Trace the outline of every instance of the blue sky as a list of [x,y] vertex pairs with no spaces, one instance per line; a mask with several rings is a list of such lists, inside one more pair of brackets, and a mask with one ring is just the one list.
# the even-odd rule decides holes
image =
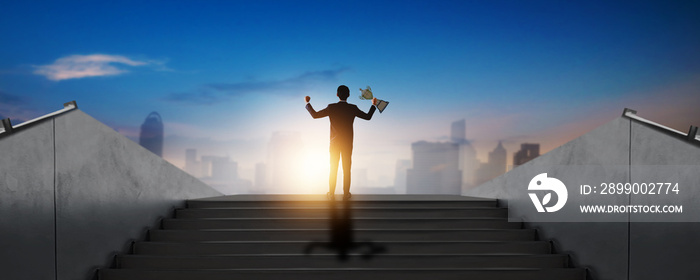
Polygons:
[[328,132],[327,121],[312,120],[303,108],[303,95],[310,95],[316,108],[336,101],[334,93],[340,83],[352,89],[350,101],[367,111],[370,102],[357,99],[358,87],[372,86],[377,97],[392,102],[387,111],[369,122],[356,122],[356,146],[366,147],[356,152],[356,165],[369,169],[370,177],[392,177],[395,160],[410,157],[410,143],[419,140],[446,141],[451,121],[467,119],[467,131],[482,159],[502,139],[510,155],[524,142],[539,142],[546,152],[618,116],[626,106],[638,110],[640,115],[684,131],[700,122],[700,53],[700,1],[244,1],[13,1],[0,8],[0,115],[17,120],[26,120],[61,108],[61,103],[75,99],[82,110],[133,139],[147,114],[158,110],[165,122],[165,132],[172,145],[166,141],[166,158],[180,166],[187,145],[211,154],[228,154],[245,169],[265,159],[265,146],[273,131],[300,131],[313,153],[321,155]]

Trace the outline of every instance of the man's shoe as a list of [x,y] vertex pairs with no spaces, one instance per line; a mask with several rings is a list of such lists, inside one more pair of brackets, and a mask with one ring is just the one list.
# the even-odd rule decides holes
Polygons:
[[334,196],[335,195],[329,192],[327,194],[327,199],[330,200],[335,200]]
[[344,193],[343,200],[349,200],[351,197],[352,196],[351,193],[346,193],[345,195]]

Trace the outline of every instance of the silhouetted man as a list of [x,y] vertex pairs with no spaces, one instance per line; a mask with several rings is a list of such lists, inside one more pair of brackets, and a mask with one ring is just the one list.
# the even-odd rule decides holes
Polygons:
[[342,155],[344,184],[344,194],[343,199],[346,200],[351,197],[350,189],[351,179],[351,161],[353,145],[353,125],[355,117],[370,120],[376,109],[377,98],[372,99],[372,105],[368,113],[361,111],[356,105],[347,103],[347,98],[350,96],[348,86],[342,85],[337,88],[337,95],[340,100],[338,103],[330,104],[324,109],[317,112],[313,108],[309,102],[311,97],[305,96],[306,108],[314,119],[328,116],[330,119],[330,162],[329,191],[327,195],[329,199],[334,199],[339,161]]

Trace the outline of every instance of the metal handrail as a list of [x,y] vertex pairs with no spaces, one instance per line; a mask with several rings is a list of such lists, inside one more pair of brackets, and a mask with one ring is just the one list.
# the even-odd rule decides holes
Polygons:
[[64,108],[60,110],[38,117],[13,126],[9,118],[3,119],[2,121],[2,125],[0,128],[0,135],[8,133],[12,133],[15,130],[19,128],[24,127],[33,123],[58,115],[78,108],[76,101],[71,101],[63,104]]
[[628,109],[630,108],[625,108],[622,115],[631,119],[665,130],[683,138],[685,138],[689,141],[695,140],[696,141],[700,141],[700,135],[698,135],[698,127],[691,125],[688,134],[669,127],[663,125],[644,118],[638,116],[636,110]]

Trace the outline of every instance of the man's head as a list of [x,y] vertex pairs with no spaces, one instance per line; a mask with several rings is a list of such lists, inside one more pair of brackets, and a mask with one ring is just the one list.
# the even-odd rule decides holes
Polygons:
[[340,100],[346,101],[350,94],[349,92],[349,88],[347,86],[343,85],[342,85],[338,87],[337,92],[337,96],[338,96]]

